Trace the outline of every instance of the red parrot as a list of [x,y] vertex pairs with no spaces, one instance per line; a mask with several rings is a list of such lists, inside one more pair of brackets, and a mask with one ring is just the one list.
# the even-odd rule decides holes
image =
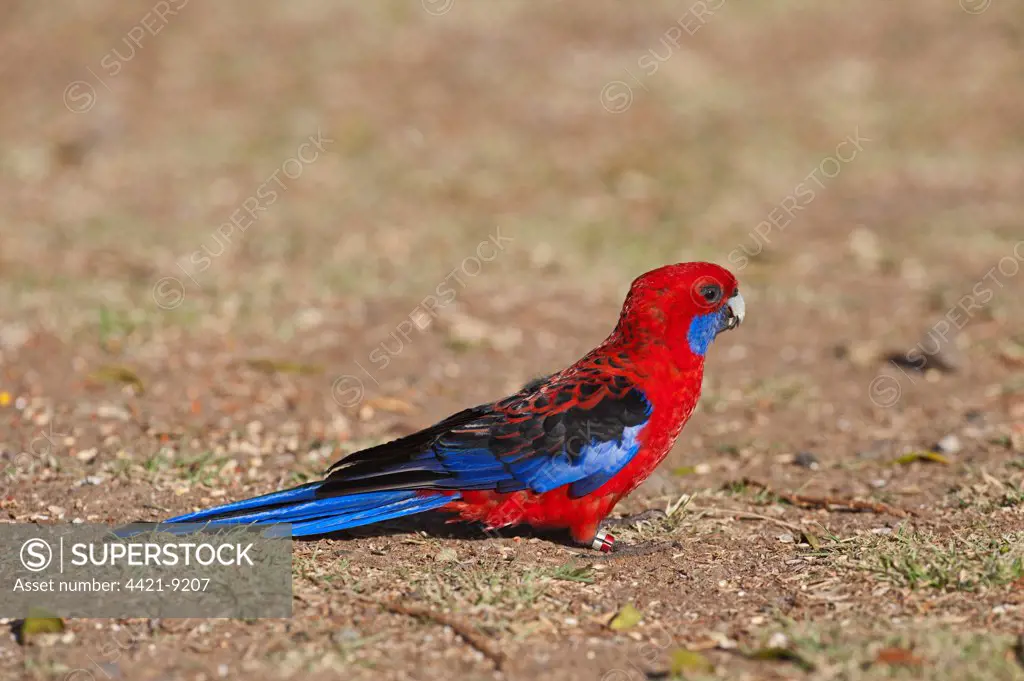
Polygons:
[[644,481],[668,453],[699,400],[706,352],[718,333],[737,327],[746,311],[733,274],[711,263],[682,263],[662,267],[638,277],[631,286],[617,324],[605,341],[571,366],[498,401],[463,410],[419,432],[345,456],[330,467],[321,481],[173,518],[166,522],[262,523],[291,523],[293,537],[322,534],[428,511],[455,513],[455,520],[477,521],[491,529],[524,523],[537,528],[567,528],[574,540],[608,551],[615,539],[598,528],[617,503]]

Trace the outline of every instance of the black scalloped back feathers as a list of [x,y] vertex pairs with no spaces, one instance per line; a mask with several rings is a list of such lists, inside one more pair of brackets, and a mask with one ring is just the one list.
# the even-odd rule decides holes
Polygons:
[[417,433],[351,454],[332,465],[316,497],[386,490],[492,490],[503,493],[530,489],[538,494],[569,483],[572,496],[581,496],[598,487],[626,464],[637,451],[636,435],[650,416],[651,406],[642,392],[623,373],[607,373],[609,368],[618,369],[618,359],[601,356],[542,382],[533,381],[516,394],[495,403],[463,410]]

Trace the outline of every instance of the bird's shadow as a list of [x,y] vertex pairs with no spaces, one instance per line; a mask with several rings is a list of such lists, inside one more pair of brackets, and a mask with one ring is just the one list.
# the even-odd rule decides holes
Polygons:
[[423,534],[435,538],[468,541],[480,541],[498,538],[539,538],[552,543],[571,548],[580,548],[579,544],[572,540],[565,530],[541,530],[525,525],[510,526],[505,528],[489,530],[479,523],[451,522],[452,516],[444,513],[424,513],[418,515],[386,521],[367,526],[308,536],[294,537],[293,541],[305,542],[316,541],[323,539],[344,540],[367,538],[395,537],[404,535]]
[[[306,536],[291,537],[294,542],[314,542],[322,539],[347,540],[421,534],[436,538],[469,541],[479,541],[500,538],[537,538],[569,548],[582,547],[571,538],[566,530],[549,530],[533,528],[528,525],[519,525],[496,529],[487,529],[480,523],[458,521],[450,522],[455,516],[436,511],[380,522],[370,525]],[[125,524],[114,531],[116,535],[126,537],[148,531],[174,531],[175,525],[157,521],[137,520]],[[232,527],[257,528],[261,525],[221,525],[196,521],[189,526],[202,525],[201,531],[218,533]],[[197,531],[194,526],[180,531],[188,533]],[[275,526],[281,528],[289,523],[280,523]]]

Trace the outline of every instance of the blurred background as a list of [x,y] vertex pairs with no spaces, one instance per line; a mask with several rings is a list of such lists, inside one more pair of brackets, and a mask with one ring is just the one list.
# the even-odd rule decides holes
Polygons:
[[[15,476],[10,516],[121,520],[149,499],[176,511],[201,504],[218,485],[234,497],[313,474],[342,451],[426,425],[457,408],[489,400],[574,360],[609,333],[631,279],[666,262],[715,260],[736,272],[749,309],[745,327],[719,340],[709,358],[704,402],[669,463],[699,471],[699,483],[662,474],[646,492],[654,496],[721,484],[744,469],[848,494],[875,494],[892,469],[849,474],[851,461],[904,454],[955,434],[957,448],[984,460],[989,446],[1015,457],[1024,415],[1024,274],[1024,15],[1008,0],[907,0],[900,2],[569,1],[376,0],[372,1],[7,2],[0,9],[0,139],[0,407],[19,410],[0,420],[0,439],[11,453],[27,450],[47,422],[68,438]],[[167,479],[109,476],[104,498],[61,502],[78,473],[130,469],[170,439]],[[938,504],[961,470],[914,472],[908,490]],[[816,477],[801,468],[775,468],[803,449],[816,452]],[[216,460],[219,483],[196,482],[194,470]],[[185,458],[194,476],[182,483],[172,462]]]
[[[170,326],[284,336],[294,331],[296,309],[315,308],[309,318],[365,330],[363,314],[379,309],[383,326],[393,326],[498,228],[513,241],[464,288],[496,314],[492,292],[525,315],[572,316],[572,300],[607,303],[605,327],[631,278],[666,262],[709,258],[735,268],[752,296],[753,325],[777,323],[803,336],[814,321],[857,318],[858,336],[888,338],[913,304],[950,304],[1008,253],[1021,234],[1021,22],[1006,2],[874,3],[856,10],[841,5],[789,2],[758,9],[715,0],[699,3],[653,2],[636,11],[611,2],[483,3],[438,1],[250,3],[243,8],[172,0],[165,3],[6,4],[2,38],[7,99],[2,118],[2,304],[64,341],[95,325],[99,306],[137,332]],[[319,135],[322,146],[302,150],[309,163],[295,160],[302,144]],[[1012,304],[1016,296],[1000,295],[987,312]]]
[[[71,351],[89,352],[98,335],[105,352],[132,356],[159,372],[167,366],[167,338],[191,337],[199,364],[230,337],[258,346],[251,352],[320,353],[332,372],[347,376],[355,361],[376,370],[369,354],[390,338],[387,375],[370,383],[443,390],[458,365],[501,356],[506,370],[483,381],[458,381],[458,402],[484,399],[574,359],[608,332],[630,279],[664,263],[708,258],[736,270],[751,302],[751,321],[733,358],[793,379],[806,369],[813,384],[837,366],[822,359],[822,347],[869,363],[889,350],[905,352],[1006,257],[1010,257],[969,315],[966,339],[1019,358],[1009,336],[979,322],[1010,319],[1020,291],[1022,173],[1022,22],[1007,3],[974,0],[846,5],[792,2],[757,8],[715,0],[647,3],[641,11],[610,2],[478,3],[453,0],[223,5],[171,0],[154,3],[6,4],[1,75],[9,85],[0,130],[6,140],[0,165],[0,299],[6,321],[2,350],[11,353],[38,333]],[[445,302],[432,333],[411,311],[431,293]],[[848,395],[865,408],[873,406],[861,379]],[[414,317],[413,343],[390,333]]]

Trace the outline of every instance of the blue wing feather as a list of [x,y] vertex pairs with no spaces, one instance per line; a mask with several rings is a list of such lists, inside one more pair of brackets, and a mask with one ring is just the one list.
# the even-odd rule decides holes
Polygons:
[[583,454],[588,463],[586,467],[588,475],[571,483],[569,489],[569,497],[578,498],[594,492],[622,470],[633,458],[640,449],[639,436],[647,422],[624,429],[623,439],[619,441],[608,441],[592,444]]

